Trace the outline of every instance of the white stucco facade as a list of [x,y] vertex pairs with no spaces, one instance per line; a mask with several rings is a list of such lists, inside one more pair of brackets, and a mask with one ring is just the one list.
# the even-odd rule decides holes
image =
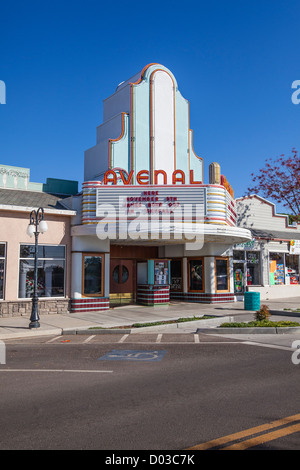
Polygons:
[[[221,172],[218,163],[212,163],[206,184],[203,172],[203,159],[194,152],[189,115],[189,102],[181,94],[175,77],[171,71],[161,64],[149,64],[130,79],[120,83],[113,94],[103,101],[103,123],[98,126],[96,144],[85,152],[83,189],[81,199],[81,222],[73,225],[72,283],[73,311],[83,311],[107,309],[113,303],[132,301],[148,305],[168,302],[172,299],[202,302],[233,301],[234,297],[232,261],[228,253],[233,244],[245,242],[251,239],[250,230],[236,226],[237,213],[232,189]],[[93,284],[92,272],[96,264],[101,271],[97,288]]]

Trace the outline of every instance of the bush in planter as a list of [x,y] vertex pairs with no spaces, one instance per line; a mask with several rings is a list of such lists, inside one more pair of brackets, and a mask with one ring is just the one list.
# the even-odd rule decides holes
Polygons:
[[268,319],[271,315],[269,309],[267,305],[262,305],[260,309],[256,312],[255,317],[257,321],[264,321],[268,320]]

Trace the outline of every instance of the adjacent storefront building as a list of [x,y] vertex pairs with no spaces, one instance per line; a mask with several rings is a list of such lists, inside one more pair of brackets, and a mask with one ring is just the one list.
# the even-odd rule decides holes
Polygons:
[[237,224],[241,227],[247,228],[251,231],[252,241],[235,245],[232,249],[234,285],[234,292],[239,298],[246,290],[260,292],[261,299],[269,299],[300,296],[299,269],[300,243],[300,236],[299,223],[290,223],[287,215],[276,213],[276,208],[274,204],[256,195],[236,199],[238,218]]
[[71,258],[71,219],[77,213],[64,205],[64,199],[77,194],[78,182],[71,181],[48,179],[46,184],[30,182],[30,174],[29,169],[0,165],[0,316],[28,315],[31,311],[34,275],[34,239],[27,234],[27,230],[31,211],[41,207],[43,208],[48,228],[47,232],[39,235],[38,264],[38,293],[40,300],[40,314],[57,313],[67,313],[69,309],[71,278],[70,262]]

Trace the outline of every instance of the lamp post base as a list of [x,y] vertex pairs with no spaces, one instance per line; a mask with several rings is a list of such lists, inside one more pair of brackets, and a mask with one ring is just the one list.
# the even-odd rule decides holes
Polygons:
[[38,300],[37,296],[34,296],[32,299],[32,312],[31,314],[29,327],[30,329],[34,328],[38,328],[40,327],[38,309]]
[[31,323],[30,321],[29,327],[30,329],[34,328],[38,328],[40,327],[40,323],[37,321],[32,321]]

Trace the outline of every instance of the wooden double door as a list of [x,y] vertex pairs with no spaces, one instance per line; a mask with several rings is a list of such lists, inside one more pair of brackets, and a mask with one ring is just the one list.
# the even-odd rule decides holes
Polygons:
[[135,284],[136,274],[135,276],[136,265],[135,260],[129,259],[121,259],[111,259],[110,264],[110,305],[119,305],[131,303],[135,301]]

